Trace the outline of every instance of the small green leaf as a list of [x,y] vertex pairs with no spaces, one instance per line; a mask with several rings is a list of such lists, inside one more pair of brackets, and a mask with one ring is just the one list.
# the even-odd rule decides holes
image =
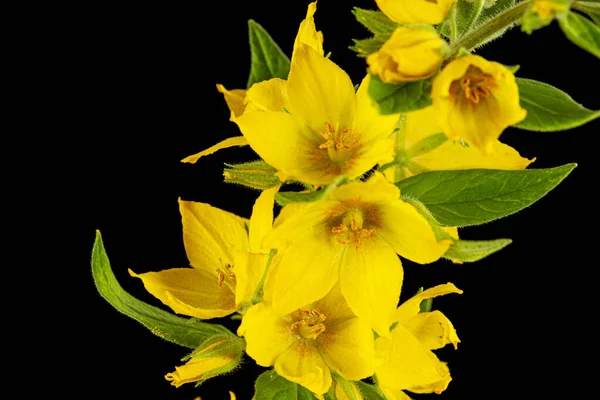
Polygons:
[[402,198],[416,199],[426,207],[438,223],[444,226],[458,227],[482,224],[507,216],[529,206],[544,196],[555,187],[575,168],[577,164],[568,164],[554,168],[523,170],[501,170],[479,169],[448,171],[431,171],[405,179],[396,183],[400,189]]
[[247,86],[249,88],[255,83],[275,78],[287,79],[290,67],[290,60],[263,27],[253,20],[248,20],[249,32],[249,39],[251,51],[251,68]]
[[354,7],[352,11],[357,21],[359,22],[375,35],[382,34],[391,35],[399,25],[399,24],[389,19],[385,14],[380,11],[369,10],[356,7]]
[[220,325],[198,322],[193,319],[187,319],[176,316],[140,301],[123,290],[116,279],[111,269],[108,257],[105,250],[100,232],[98,230],[92,252],[92,274],[97,289],[103,298],[107,301],[118,311],[138,321],[156,335],[168,341],[190,348],[195,348],[211,337],[217,335],[232,335],[226,328]]
[[514,126],[522,129],[545,132],[566,130],[580,126],[597,118],[600,116],[600,110],[597,111],[589,110],[573,100],[568,94],[548,84],[530,79],[516,78],[519,89],[519,93],[521,106],[527,110],[527,115],[525,119]]
[[255,393],[254,400],[316,400],[316,397],[307,389],[295,383],[291,382],[280,376],[272,369],[261,374],[257,379],[255,383]]
[[[475,0],[473,1],[460,1],[455,4],[456,9],[454,15],[448,15],[447,19],[443,24],[441,31],[443,35],[454,40],[458,39],[486,21],[514,5],[515,0],[498,0],[490,7],[485,7],[485,0]],[[454,28],[454,34],[451,32]]]
[[280,192],[276,194],[275,199],[280,206],[284,206],[291,203],[312,202],[320,200],[324,198],[333,190],[342,183],[348,179],[343,176],[339,176],[329,185],[322,189],[317,191],[311,192],[302,193],[298,192]]
[[393,114],[412,111],[427,107],[431,104],[430,92],[431,86],[431,79],[397,84],[384,83],[378,76],[372,74],[368,90],[369,95],[378,105],[380,114]]
[[387,400],[386,396],[381,393],[375,385],[369,384],[361,381],[357,381],[353,383],[355,383],[362,395],[365,400]]
[[472,262],[480,260],[502,249],[512,243],[512,239],[496,239],[498,240],[483,241],[459,240],[454,242],[447,251],[443,257],[454,261],[463,262]]
[[584,17],[574,12],[568,12],[557,21],[559,21],[559,25],[566,36],[573,43],[597,57],[600,58],[600,27],[596,25],[591,21]]
[[571,4],[571,8],[581,11],[588,15],[596,24],[600,26],[600,2],[586,1],[575,1]]
[[365,39],[353,39],[354,43],[354,46],[350,46],[350,50],[352,50],[356,52],[358,56],[362,57],[366,57],[370,54],[375,52],[379,50],[384,43],[389,39],[390,35],[378,35],[373,37]]

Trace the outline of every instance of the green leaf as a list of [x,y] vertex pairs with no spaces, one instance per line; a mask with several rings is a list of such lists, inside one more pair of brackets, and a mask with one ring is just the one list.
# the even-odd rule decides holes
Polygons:
[[352,11],[357,21],[359,22],[375,35],[382,34],[391,35],[399,25],[399,24],[389,19],[385,14],[380,11],[369,10],[356,7],[354,7]]
[[557,21],[559,21],[559,25],[566,36],[573,43],[597,57],[600,58],[600,27],[596,25],[591,21],[584,17],[574,12],[568,12]]
[[365,400],[387,400],[386,396],[381,393],[375,385],[368,384],[364,382],[360,381],[355,381],[355,383],[362,395]]
[[369,95],[378,105],[380,114],[393,114],[412,111],[427,107],[431,104],[430,92],[431,86],[431,79],[397,84],[384,83],[378,76],[372,74],[368,90]]
[[581,11],[588,15],[596,24],[600,26],[600,2],[586,1],[575,1],[571,4],[571,8]]
[[259,376],[255,383],[255,393],[254,400],[316,400],[316,397],[307,389],[295,383],[291,382],[280,376],[273,370],[269,370]]
[[353,39],[354,43],[354,46],[350,46],[350,50],[352,50],[356,52],[359,57],[365,57],[372,53],[378,51],[385,42],[389,39],[390,35],[378,35],[373,37],[365,39]]
[[483,241],[459,240],[454,242],[446,252],[443,257],[454,261],[463,262],[472,262],[480,260],[491,254],[500,250],[512,243],[512,239],[496,239],[498,240]]
[[338,176],[331,184],[322,189],[317,191],[304,193],[296,192],[280,192],[276,194],[275,199],[280,206],[284,206],[291,203],[312,202],[320,200],[324,198],[333,190],[338,186],[347,180],[347,178],[343,176]]
[[589,110],[573,100],[568,94],[548,84],[530,79],[516,78],[519,89],[519,93],[521,106],[527,110],[527,115],[525,119],[514,126],[522,129],[547,132],[564,130],[578,127],[599,117],[600,111]]
[[278,171],[262,160],[258,160],[239,164],[225,164],[227,168],[225,168],[223,172],[224,180],[227,183],[232,183],[260,190],[264,190],[275,186],[281,184],[280,179],[274,174]]
[[290,67],[290,60],[263,27],[253,20],[248,20],[249,34],[249,39],[251,51],[251,67],[247,87],[249,88],[255,83],[275,78],[287,79]]
[[116,279],[111,269],[108,257],[105,250],[100,232],[97,231],[92,253],[92,274],[97,289],[103,298],[107,301],[118,311],[138,321],[156,335],[168,341],[190,348],[195,348],[211,337],[217,335],[233,335],[222,325],[202,323],[192,319],[187,319],[179,317],[140,301],[123,290]]
[[395,184],[400,188],[402,198],[416,199],[426,207],[440,225],[457,227],[483,224],[509,215],[529,206],[544,196],[555,187],[575,168],[577,164],[567,164],[556,168],[523,170],[501,170],[479,169],[448,171],[431,171],[405,179]]

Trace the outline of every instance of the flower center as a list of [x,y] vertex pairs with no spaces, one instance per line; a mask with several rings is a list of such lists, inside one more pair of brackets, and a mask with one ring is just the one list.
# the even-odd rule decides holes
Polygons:
[[356,147],[357,142],[356,138],[351,129],[347,128],[343,129],[336,129],[331,123],[325,122],[325,129],[319,133],[326,141],[319,145],[319,149],[327,149],[328,155],[331,160],[337,163],[341,163],[346,161],[350,158],[352,149]]
[[459,97],[469,102],[473,105],[477,105],[481,100],[486,98],[491,94],[491,90],[495,88],[496,84],[494,78],[490,75],[486,74],[480,69],[471,65],[468,68],[464,76],[461,78],[452,82],[450,89],[451,98],[454,102]]
[[221,289],[224,285],[227,287],[233,292],[235,291],[236,279],[235,273],[233,271],[233,266],[229,264],[226,264],[215,270],[218,277],[218,285]]
[[335,236],[339,243],[344,244],[352,244],[358,247],[362,239],[372,236],[376,233],[376,229],[367,229],[363,227],[365,220],[363,212],[359,209],[353,208],[346,211],[341,219],[341,223],[332,227],[331,231]]
[[297,333],[301,337],[305,339],[317,339],[318,335],[325,331],[326,327],[323,323],[327,317],[316,310],[312,309],[306,310],[304,309],[295,311],[292,315],[292,318],[296,321],[291,325],[291,329]]

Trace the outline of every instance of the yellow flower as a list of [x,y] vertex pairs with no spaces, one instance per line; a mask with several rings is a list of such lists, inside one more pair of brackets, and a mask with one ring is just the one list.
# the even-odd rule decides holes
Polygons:
[[524,119],[527,111],[521,107],[519,101],[519,91],[513,74],[505,67],[498,63],[488,61],[479,56],[469,55],[455,60],[446,65],[433,82],[431,96],[438,121],[448,138],[455,141],[460,139],[488,154],[494,152],[494,144],[504,129]]
[[375,342],[376,362],[375,372],[380,386],[389,400],[407,400],[411,398],[402,391],[406,390],[416,393],[440,393],[446,389],[451,379],[450,373],[446,364],[440,361],[431,350],[439,349],[451,342],[455,348],[460,341],[452,324],[445,315],[438,311],[419,313],[419,305],[423,300],[451,293],[463,293],[450,282],[427,290],[413,297],[398,307],[394,320],[399,322],[391,332],[391,336],[377,338]]
[[394,83],[422,80],[435,74],[443,60],[441,50],[445,43],[434,30],[403,27],[399,27],[377,52],[370,54],[366,59],[372,73],[378,75],[383,82]]
[[200,383],[208,379],[231,371],[239,365],[244,348],[244,344],[242,340],[232,335],[232,339],[219,337],[202,346],[191,354],[186,364],[175,368],[175,372],[169,373],[164,377],[174,386],[179,387],[186,383],[196,382]]
[[373,334],[368,324],[354,315],[345,303],[338,286],[322,299],[283,316],[277,315],[269,304],[262,302],[250,308],[244,316],[237,333],[246,339],[246,352],[261,366],[274,366],[277,373],[288,380],[298,383],[318,395],[326,393],[333,382],[330,369],[346,379],[357,380],[365,378],[373,374],[374,349]]
[[570,1],[544,0],[535,0],[531,8],[531,11],[537,13],[542,20],[548,20],[554,18],[558,12],[565,11],[569,9]]
[[327,199],[308,205],[294,205],[293,214],[283,222],[275,225],[273,231],[265,237],[264,246],[278,249],[277,257],[273,261],[273,269],[265,284],[265,299],[273,304],[274,311],[282,316],[313,302],[324,296],[339,280],[342,292],[351,309],[358,317],[363,318],[382,336],[388,334],[394,310],[398,302],[403,276],[402,266],[397,254],[421,264],[430,263],[440,258],[448,249],[450,242],[445,240],[437,242],[431,227],[425,218],[411,205],[399,199],[400,191],[380,174],[375,174],[369,181],[346,184],[334,190]]
[[[263,191],[255,203],[250,221],[203,203],[179,201],[183,227],[184,245],[192,268],[176,268],[155,272],[136,274],[129,270],[132,276],[140,278],[148,291],[177,313],[203,319],[227,316],[247,305],[251,300],[255,290],[262,277],[268,257],[267,251],[261,247],[260,243],[265,235],[270,231],[273,217],[273,203],[279,186]],[[246,224],[250,230],[247,234]]]
[[421,23],[430,24],[437,24],[442,22],[450,9],[458,0],[375,0],[380,10],[392,20],[400,24],[417,24]]
[[294,51],[291,62],[291,69],[287,80],[273,79],[253,85],[246,94],[246,108],[243,114],[234,120],[254,151],[270,165],[279,170],[280,180],[294,179],[317,185],[326,185],[341,174],[353,179],[359,177],[377,164],[390,161],[392,156],[393,144],[390,138],[397,119],[394,115],[380,115],[367,93],[369,77],[365,77],[356,93],[348,75],[334,63],[323,55],[323,49],[300,41]]
[[496,140],[492,144],[493,152],[487,155],[476,149],[458,141],[452,141],[447,139],[435,117],[435,110],[431,106],[423,109],[407,113],[402,126],[397,133],[397,151],[401,160],[398,166],[387,169],[385,173],[393,182],[414,175],[428,171],[470,169],[482,168],[486,169],[517,170],[526,168],[535,158],[531,160],[521,157],[517,151],[511,147]]

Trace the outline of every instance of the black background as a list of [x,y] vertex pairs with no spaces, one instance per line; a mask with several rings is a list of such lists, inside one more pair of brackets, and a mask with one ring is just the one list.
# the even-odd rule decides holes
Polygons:
[[[295,1],[203,2],[196,5],[171,3],[118,6],[104,3],[68,10],[77,17],[64,17],[52,29],[57,34],[55,66],[60,70],[60,87],[68,99],[56,119],[64,118],[63,130],[71,134],[68,150],[56,157],[67,178],[73,178],[67,214],[77,223],[64,247],[77,259],[73,268],[64,268],[67,296],[61,312],[76,328],[61,353],[70,365],[58,388],[89,398],[176,399],[228,399],[228,389],[243,400],[252,398],[254,380],[263,369],[246,356],[242,370],[207,382],[197,389],[191,383],[176,389],[163,378],[189,350],[157,338],[138,323],[118,313],[97,294],[88,265],[96,228],[102,232],[115,275],[127,291],[150,304],[161,306],[126,269],[143,272],[186,266],[177,198],[205,202],[248,218],[258,192],[221,182],[223,162],[240,162],[257,158],[248,147],[225,150],[200,160],[195,166],[178,161],[239,132],[214,84],[221,83],[231,89],[245,87],[249,70],[247,19],[254,19],[265,27],[288,55],[309,1]],[[437,352],[449,364],[454,381],[441,396],[425,395],[414,398],[466,399],[541,398],[551,394],[572,397],[592,392],[597,374],[593,364],[598,333],[593,324],[597,310],[594,276],[597,221],[596,180],[597,121],[579,128],[551,134],[507,129],[500,138],[527,158],[538,157],[530,168],[543,168],[578,162],[578,168],[549,195],[522,212],[486,225],[460,230],[465,239],[513,238],[514,244],[482,261],[460,266],[443,260],[423,267],[406,261],[402,301],[419,288],[452,281],[465,292],[434,300],[434,306],[451,318],[462,341],[457,352],[449,347]],[[509,65],[521,65],[517,76],[541,80],[564,90],[588,108],[600,109],[598,74],[600,61],[566,40],[556,23],[529,36],[516,29],[478,51],[483,57]],[[368,32],[351,15],[352,6],[375,9],[373,0],[347,1],[320,0],[316,16],[317,28],[324,32],[326,53],[358,83],[366,71],[366,63],[348,49],[352,38],[365,38]],[[224,318],[223,323],[235,330],[237,324]],[[79,382],[77,389],[66,382]]]

